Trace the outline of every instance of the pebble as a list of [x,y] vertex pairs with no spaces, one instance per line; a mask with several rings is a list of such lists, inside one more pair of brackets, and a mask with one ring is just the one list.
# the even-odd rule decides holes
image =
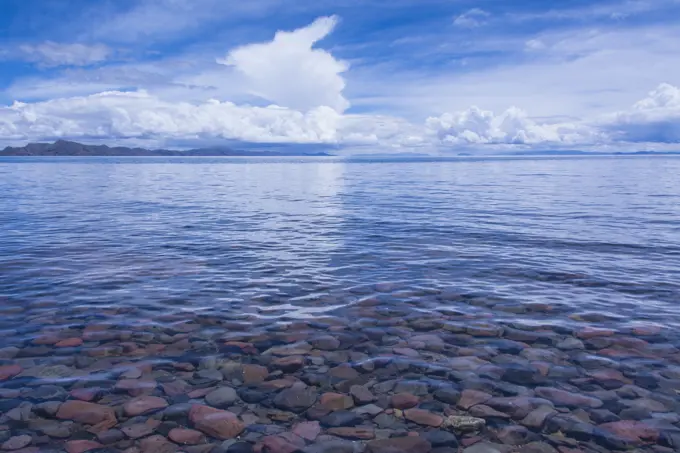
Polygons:
[[481,391],[473,390],[464,390],[461,394],[460,399],[457,404],[460,408],[465,409],[469,409],[475,405],[484,403],[490,400],[493,396],[487,393]]
[[412,408],[418,405],[420,401],[420,398],[416,396],[409,393],[398,393],[391,396],[390,401],[390,405],[395,408],[400,409],[407,409]]
[[283,390],[277,394],[273,401],[274,405],[278,408],[284,410],[288,410],[294,412],[302,412],[314,405],[318,398],[318,393],[314,390],[310,388],[306,389],[300,388],[289,388]]
[[356,404],[360,405],[367,404],[373,402],[376,398],[370,391],[367,387],[360,385],[354,385],[350,387],[350,394],[353,398]]
[[164,398],[150,396],[142,396],[133,399],[125,403],[123,407],[125,414],[129,417],[131,417],[148,414],[156,412],[169,406],[167,402]]
[[0,448],[4,450],[18,450],[23,448],[29,445],[32,441],[31,436],[27,435],[22,435],[16,436],[10,438],[1,444]]
[[66,442],[65,446],[67,453],[84,453],[93,450],[99,449],[104,446],[100,443],[88,440],[74,440]]
[[241,422],[235,414],[207,406],[194,404],[189,413],[189,418],[195,428],[213,437],[224,440],[235,438],[245,429],[245,425]]
[[199,444],[204,442],[205,436],[200,432],[195,430],[179,428],[175,428],[170,430],[168,434],[168,438],[174,442],[183,445],[194,445]]
[[442,426],[448,428],[457,432],[473,432],[477,431],[481,429],[485,426],[486,422],[484,419],[476,418],[476,417],[451,415],[444,419]]
[[298,436],[309,441],[314,441],[318,436],[321,432],[321,428],[318,421],[312,421],[308,422],[301,422],[295,425],[292,430],[293,433]]
[[349,409],[354,406],[354,401],[351,396],[335,393],[326,393],[320,396],[319,402],[322,406],[332,411]]
[[443,417],[428,411],[420,409],[409,409],[404,411],[404,415],[406,419],[415,423],[426,426],[435,427],[435,428],[441,426],[444,421]]
[[325,416],[320,419],[320,423],[325,426],[330,427],[339,427],[356,426],[362,422],[362,418],[355,413],[350,411],[335,411]]
[[0,366],[0,381],[4,381],[12,378],[22,372],[23,368],[20,366],[15,364],[13,365],[4,365]]
[[209,393],[205,396],[205,400],[208,405],[219,408],[227,408],[239,399],[237,392],[233,388],[229,387],[221,387]]

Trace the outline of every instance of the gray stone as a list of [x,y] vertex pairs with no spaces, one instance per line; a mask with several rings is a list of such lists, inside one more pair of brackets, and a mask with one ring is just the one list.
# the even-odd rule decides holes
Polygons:
[[54,385],[44,385],[32,390],[27,396],[31,399],[39,401],[56,400],[64,400],[69,394],[61,387]]
[[366,387],[358,385],[353,385],[350,389],[350,395],[353,397],[356,404],[367,404],[375,400],[375,397]]
[[238,396],[234,389],[229,387],[221,387],[206,395],[205,400],[208,405],[218,408],[223,409],[227,408],[240,398]]
[[315,339],[311,343],[314,348],[327,351],[332,351],[336,350],[340,348],[341,342],[336,338],[332,336],[328,335],[324,335]]
[[325,416],[320,419],[320,423],[325,426],[330,427],[340,427],[355,426],[362,423],[363,419],[355,413],[350,411],[341,410],[333,412]]
[[7,412],[6,416],[10,419],[17,422],[26,422],[31,418],[32,414],[32,409],[33,405],[27,402],[23,402],[20,406],[13,409]]
[[318,394],[315,390],[310,388],[303,389],[292,387],[284,390],[277,394],[273,401],[274,405],[279,409],[286,410],[298,413],[306,410],[312,406],[317,400]]
[[563,350],[581,350],[585,349],[584,343],[580,340],[573,337],[569,337],[564,340],[556,344],[556,348]]
[[29,422],[29,428],[33,430],[54,438],[63,439],[70,437],[71,433],[71,424],[63,423],[51,420],[37,419]]
[[101,443],[105,445],[110,445],[125,439],[125,434],[121,430],[115,429],[110,429],[97,434],[97,440]]
[[42,415],[49,417],[54,417],[58,411],[60,406],[61,406],[62,402],[58,401],[49,401],[34,405],[32,409],[35,414]]
[[398,423],[398,420],[393,416],[385,413],[381,413],[375,417],[373,421],[381,428],[385,429],[393,427],[394,425]]
[[361,406],[354,409],[353,408],[353,412],[358,413],[356,414],[362,415],[366,414],[371,416],[375,416],[380,413],[384,411],[383,410],[382,408],[374,404],[368,404],[370,405]]
[[204,369],[196,372],[192,381],[201,385],[212,385],[222,381],[224,377],[221,371],[213,369]]
[[442,402],[453,405],[457,404],[460,399],[461,395],[460,391],[453,387],[445,387],[437,390],[433,393],[434,398]]
[[390,392],[394,388],[396,381],[392,380],[387,380],[389,381],[384,381],[376,384],[372,386],[373,391],[380,394],[381,393],[386,393]]
[[32,441],[31,436],[27,435],[16,436],[12,437],[3,443],[0,448],[4,450],[18,450],[23,448],[29,445]]
[[16,347],[11,346],[9,347],[0,348],[0,359],[11,359],[15,358],[18,354],[20,350],[20,349]]
[[535,429],[540,429],[548,418],[558,413],[553,407],[547,406],[541,406],[534,410],[529,413],[520,423],[525,426]]
[[164,420],[175,420],[187,417],[190,410],[193,404],[187,403],[180,403],[178,404],[174,404],[164,409],[162,413]]

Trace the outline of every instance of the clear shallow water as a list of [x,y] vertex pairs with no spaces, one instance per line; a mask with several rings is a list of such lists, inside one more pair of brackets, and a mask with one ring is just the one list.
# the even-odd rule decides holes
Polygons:
[[118,315],[117,323],[155,323],[159,314],[190,312],[247,315],[269,322],[338,313],[362,297],[376,292],[372,285],[388,282],[404,294],[390,297],[389,304],[414,298],[407,291],[419,290],[417,306],[424,311],[442,307],[442,300],[433,293],[444,290],[465,296],[448,307],[468,311],[491,309],[493,316],[516,318],[530,303],[552,304],[560,310],[549,317],[552,323],[569,322],[569,313],[599,312],[623,324],[638,320],[654,320],[671,326],[680,326],[680,158],[471,159],[390,161],[358,161],[324,158],[235,158],[231,159],[105,158],[6,158],[0,161],[0,223],[4,229],[0,243],[1,293],[6,307],[45,302],[45,310],[78,308],[135,307],[135,316]]
[[0,448],[24,453],[105,452],[269,453],[538,451],[550,453],[628,451],[663,453],[680,450],[680,300],[680,158],[472,159],[391,161],[356,161],[336,159],[0,159]]

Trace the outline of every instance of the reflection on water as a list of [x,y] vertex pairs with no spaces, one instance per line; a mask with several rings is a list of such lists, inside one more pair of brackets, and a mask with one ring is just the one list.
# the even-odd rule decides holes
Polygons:
[[329,311],[355,299],[347,288],[380,282],[401,282],[405,287],[437,290],[448,287],[513,303],[546,302],[562,304],[576,311],[585,309],[676,322],[680,247],[679,185],[676,178],[680,160],[671,158],[531,159],[372,162],[335,159],[120,159],[6,159],[0,162],[1,222],[4,227],[1,262],[4,276],[0,289],[7,299],[54,300],[66,306],[139,306],[166,311],[168,301],[181,310],[230,310],[230,306],[295,315],[296,311],[317,304],[316,294],[334,298],[339,303],[327,305]]

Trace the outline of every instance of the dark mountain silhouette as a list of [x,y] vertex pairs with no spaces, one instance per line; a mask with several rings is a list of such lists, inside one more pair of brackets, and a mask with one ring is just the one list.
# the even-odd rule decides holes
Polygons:
[[89,145],[63,140],[59,140],[53,143],[31,143],[22,147],[7,147],[0,152],[0,156],[111,156],[115,157],[128,156],[256,156],[329,156],[330,154],[323,152],[302,152],[291,150],[285,150],[278,152],[252,150],[252,151],[237,150],[227,147],[216,146],[216,147],[194,149],[186,151],[159,149],[151,150],[143,148],[133,148],[118,146],[110,147],[106,145]]

